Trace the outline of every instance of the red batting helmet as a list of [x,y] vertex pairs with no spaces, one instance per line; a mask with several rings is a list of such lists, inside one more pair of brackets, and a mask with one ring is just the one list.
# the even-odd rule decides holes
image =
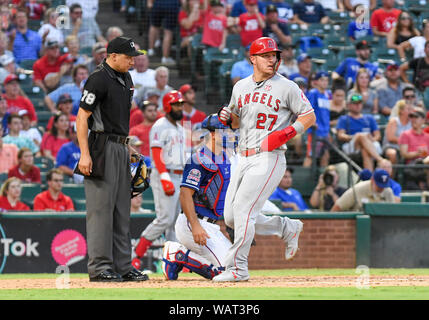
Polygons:
[[171,104],[180,102],[184,102],[183,96],[182,96],[181,92],[177,91],[178,90],[174,90],[164,95],[163,100],[163,108],[165,113],[170,113],[171,111]]
[[277,44],[272,38],[266,37],[261,37],[252,42],[249,51],[250,55],[261,54],[269,52],[280,52],[282,51],[278,49]]
[[277,44],[272,38],[266,37],[260,37],[252,42],[249,49],[249,54],[252,55],[257,55],[266,53],[271,52],[276,52],[277,57],[277,61],[275,67],[275,71],[277,71],[281,63],[281,58],[280,56],[281,50],[279,50]]

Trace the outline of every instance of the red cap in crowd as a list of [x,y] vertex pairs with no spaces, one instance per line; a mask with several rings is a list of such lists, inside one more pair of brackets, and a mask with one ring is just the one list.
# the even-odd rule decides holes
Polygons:
[[190,84],[185,84],[181,86],[179,90],[182,94],[184,94],[193,88],[192,87]]
[[4,85],[5,85],[13,81],[18,81],[18,79],[19,79],[17,75],[12,73],[13,74],[10,74],[6,77],[4,81]]

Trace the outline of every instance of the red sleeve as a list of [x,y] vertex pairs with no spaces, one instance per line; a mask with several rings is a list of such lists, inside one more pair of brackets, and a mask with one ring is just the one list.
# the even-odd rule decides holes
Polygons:
[[70,197],[66,196],[67,202],[66,210],[69,211],[75,211],[74,205],[72,199]]
[[36,182],[41,183],[41,178],[40,169],[36,166],[34,166],[32,170],[32,178],[31,178],[33,182]]
[[42,194],[39,194],[35,197],[33,205],[33,210],[37,210],[41,211],[45,210],[45,206],[40,196]]
[[38,61],[36,61],[33,66],[33,80],[43,80],[43,74],[41,68],[40,69]]
[[28,98],[24,98],[24,104],[25,102],[26,109],[29,113],[31,120],[32,121],[36,121],[38,120],[36,111],[35,110],[33,103]]
[[144,118],[143,114],[141,110],[136,110],[130,117],[130,125],[129,123],[130,129],[143,122]]
[[19,202],[17,206],[17,209],[20,211],[30,211],[30,209],[25,203],[21,202]]
[[151,147],[153,159],[156,168],[160,174],[166,172],[167,172],[164,160],[162,158],[162,148],[158,147]]
[[399,137],[398,142],[399,145],[403,144],[407,144],[408,146],[409,142],[408,135],[407,136],[406,132],[402,132],[404,133],[401,133]]
[[373,27],[377,27],[377,29],[381,29],[379,28],[378,19],[378,10],[375,10],[371,16],[370,21],[370,26]]

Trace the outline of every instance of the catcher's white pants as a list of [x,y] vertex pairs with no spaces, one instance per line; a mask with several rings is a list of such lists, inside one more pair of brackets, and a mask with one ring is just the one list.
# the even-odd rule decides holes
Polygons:
[[141,235],[150,241],[154,241],[164,233],[167,240],[176,241],[174,226],[177,218],[181,210],[179,198],[180,192],[180,186],[182,178],[182,174],[176,174],[170,173],[170,177],[175,187],[175,193],[171,196],[167,196],[164,192],[160,179],[160,175],[156,169],[153,169],[150,177],[151,185],[153,191],[156,217],[146,228]]
[[218,224],[213,224],[203,220],[199,219],[200,224],[210,237],[207,241],[207,245],[203,246],[195,243],[193,237],[191,227],[185,215],[180,213],[175,226],[176,236],[179,242],[182,246],[181,250],[185,252],[189,249],[191,258],[205,264],[209,265],[213,264],[214,267],[223,267],[225,264],[225,258],[228,251],[232,244],[229,239],[225,237],[223,233],[222,233]]

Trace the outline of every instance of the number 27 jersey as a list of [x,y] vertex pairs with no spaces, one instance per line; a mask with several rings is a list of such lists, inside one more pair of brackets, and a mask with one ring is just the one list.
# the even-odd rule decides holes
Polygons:
[[[240,128],[239,149],[242,151],[259,147],[264,139],[272,132],[283,129],[291,124],[294,119],[314,112],[310,103],[305,95],[296,83],[276,73],[273,77],[258,83],[255,82],[252,75],[237,82],[234,87],[229,105],[233,113],[240,118]],[[277,149],[280,150],[287,150],[286,144]]]

